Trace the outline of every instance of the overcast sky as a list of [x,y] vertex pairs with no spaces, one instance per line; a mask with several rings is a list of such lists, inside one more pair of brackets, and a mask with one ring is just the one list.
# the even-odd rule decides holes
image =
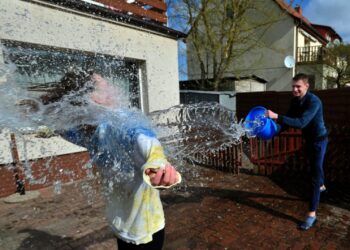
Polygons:
[[330,26],[342,37],[344,42],[349,43],[350,41],[350,0],[303,0],[302,4],[303,12],[304,16],[309,19],[312,23],[325,25]]

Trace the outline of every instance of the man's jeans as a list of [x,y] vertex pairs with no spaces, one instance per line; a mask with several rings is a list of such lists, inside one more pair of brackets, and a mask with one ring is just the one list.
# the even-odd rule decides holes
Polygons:
[[319,205],[320,199],[320,188],[324,183],[324,179],[323,164],[327,146],[328,142],[328,138],[325,138],[319,141],[310,142],[310,141],[306,142],[307,154],[309,159],[311,170],[311,185],[312,183],[311,197],[309,211],[316,211]]

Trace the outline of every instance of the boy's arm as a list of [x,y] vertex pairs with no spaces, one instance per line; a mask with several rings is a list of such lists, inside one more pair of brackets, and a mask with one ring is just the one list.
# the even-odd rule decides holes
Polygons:
[[146,163],[142,166],[143,178],[146,183],[154,187],[161,188],[168,188],[173,186],[181,182],[181,176],[175,169],[167,160],[162,147],[159,141],[153,136],[142,134],[137,134],[137,144],[140,152],[142,156],[146,159]]
[[65,130],[54,131],[66,140],[74,144],[90,149],[91,147],[91,141],[92,135],[96,129],[96,126],[84,125],[81,126],[72,128]]

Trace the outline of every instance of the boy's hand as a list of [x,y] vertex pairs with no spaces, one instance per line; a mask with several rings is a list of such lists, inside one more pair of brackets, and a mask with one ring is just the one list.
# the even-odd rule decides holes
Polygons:
[[150,168],[145,170],[146,175],[150,176],[150,181],[153,186],[169,186],[175,184],[178,180],[177,176],[178,174],[174,167],[169,164],[165,166],[165,168],[156,169],[152,169]]

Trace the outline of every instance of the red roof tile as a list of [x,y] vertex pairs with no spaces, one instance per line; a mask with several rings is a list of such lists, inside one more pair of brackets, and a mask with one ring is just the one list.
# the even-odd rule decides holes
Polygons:
[[[324,32],[321,32],[321,28],[317,26],[321,26],[321,25],[316,25],[311,23],[306,17],[302,15],[302,11],[300,6],[299,8],[299,12],[297,8],[295,8],[289,4],[288,4],[283,0],[274,0],[280,7],[283,10],[287,11],[288,15],[289,14],[296,19],[300,21],[300,27],[304,29],[308,32],[311,33],[316,36],[321,43],[326,44],[327,40]],[[331,27],[322,25],[322,26],[326,27],[327,27],[335,32],[332,33],[333,36],[337,36],[341,41],[342,39]]]
[[303,13],[298,12],[294,7],[289,4],[288,4],[283,0],[275,0],[275,1],[281,8],[285,10],[290,14],[295,17],[302,20],[304,22],[309,25],[311,25],[311,23],[306,17],[301,14]]

